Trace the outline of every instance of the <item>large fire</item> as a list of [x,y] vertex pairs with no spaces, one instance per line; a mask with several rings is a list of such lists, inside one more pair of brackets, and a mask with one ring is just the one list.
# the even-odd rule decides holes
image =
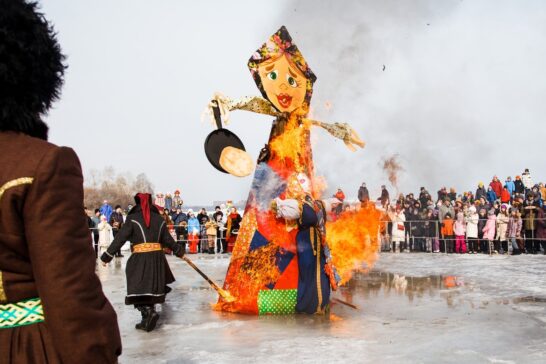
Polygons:
[[342,279],[341,284],[348,282],[356,270],[367,270],[371,268],[378,256],[379,245],[378,236],[380,225],[380,213],[372,204],[368,204],[356,211],[346,211],[341,214],[337,220],[326,224],[326,239],[331,250],[333,263]]
[[[265,287],[279,291],[288,291],[298,289],[298,272],[296,238],[298,231],[298,221],[278,219],[271,209],[268,202],[264,204],[262,200],[269,198],[270,185],[261,180],[251,192],[233,252],[224,287],[237,301],[230,302],[220,299],[214,309],[226,311],[258,314],[260,310],[258,303],[258,297]],[[321,199],[326,188],[325,178],[315,176],[310,143],[310,132],[311,122],[293,112],[288,119],[279,119],[283,124],[281,133],[273,136],[269,143],[270,155],[267,165],[286,186],[278,197],[282,199],[292,199],[303,201],[308,193],[315,199]],[[340,214],[335,222],[326,222],[326,241],[331,253],[332,263],[341,278],[340,284],[348,283],[354,271],[371,268],[377,257],[380,214],[373,205],[369,204],[355,211],[347,211]],[[282,258],[289,262],[280,272],[277,264]],[[257,244],[253,249],[250,244]]]

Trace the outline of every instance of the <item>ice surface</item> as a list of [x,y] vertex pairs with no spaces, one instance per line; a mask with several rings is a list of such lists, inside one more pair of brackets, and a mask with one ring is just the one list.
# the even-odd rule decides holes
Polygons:
[[[134,325],[141,317],[131,306],[124,306],[125,285],[124,258],[106,268],[98,267],[97,271],[104,285],[104,290],[116,309],[123,341],[122,363],[365,363],[546,363],[546,256],[502,256],[423,254],[383,254],[370,274],[357,274],[348,285],[333,296],[359,306],[358,310],[333,303],[330,316],[310,316],[306,315],[257,317],[211,311],[211,306],[218,296],[199,275],[180,259],[167,257],[177,280],[164,305],[158,306],[161,316],[157,329],[150,333],[135,330]],[[221,285],[229,262],[229,256],[189,255],[191,259],[214,280]],[[454,288],[446,287],[446,278],[450,275],[456,276]]]

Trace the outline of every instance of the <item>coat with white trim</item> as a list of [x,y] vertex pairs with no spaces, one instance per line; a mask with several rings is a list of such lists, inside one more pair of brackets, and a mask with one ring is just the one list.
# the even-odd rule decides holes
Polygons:
[[163,247],[171,249],[174,255],[181,257],[185,254],[185,247],[173,239],[169,232],[164,220],[159,214],[155,207],[151,207],[149,228],[146,226],[140,205],[136,205],[129,213],[125,223],[107,250],[101,257],[101,261],[108,262],[112,260],[115,254],[126,242],[130,240],[132,253],[127,262],[126,268],[127,282],[127,295],[125,301],[126,305],[139,304],[147,304],[164,303],[166,295],[170,289],[166,285],[175,281],[162,249],[145,252],[135,252],[135,246],[142,243],[159,243]]

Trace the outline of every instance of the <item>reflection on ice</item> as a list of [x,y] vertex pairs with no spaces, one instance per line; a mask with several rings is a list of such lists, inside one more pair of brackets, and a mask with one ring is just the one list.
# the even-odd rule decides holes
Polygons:
[[[161,317],[157,331],[148,334],[133,329],[139,313],[123,304],[125,290],[124,259],[117,265],[96,268],[106,292],[117,312],[124,343],[122,363],[201,363],[384,362],[408,363],[419,362],[511,362],[540,363],[546,356],[546,343],[544,339],[546,326],[546,263],[543,257],[520,256],[514,257],[459,257],[421,254],[409,255],[383,255],[369,274],[357,273],[347,285],[334,293],[334,297],[358,306],[358,311],[333,301],[330,316],[293,315],[289,316],[251,316],[212,311],[211,306],[217,299],[217,293],[183,262],[169,257],[169,262],[177,279],[161,311]],[[222,282],[229,260],[227,256],[214,257],[197,255],[192,257],[203,271],[218,283]]]

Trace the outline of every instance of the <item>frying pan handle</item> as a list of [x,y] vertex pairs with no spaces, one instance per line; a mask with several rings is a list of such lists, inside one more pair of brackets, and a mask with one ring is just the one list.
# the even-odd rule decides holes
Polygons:
[[211,102],[213,105],[213,110],[214,118],[216,122],[217,126],[218,129],[222,129],[221,115],[217,100],[212,100]]

